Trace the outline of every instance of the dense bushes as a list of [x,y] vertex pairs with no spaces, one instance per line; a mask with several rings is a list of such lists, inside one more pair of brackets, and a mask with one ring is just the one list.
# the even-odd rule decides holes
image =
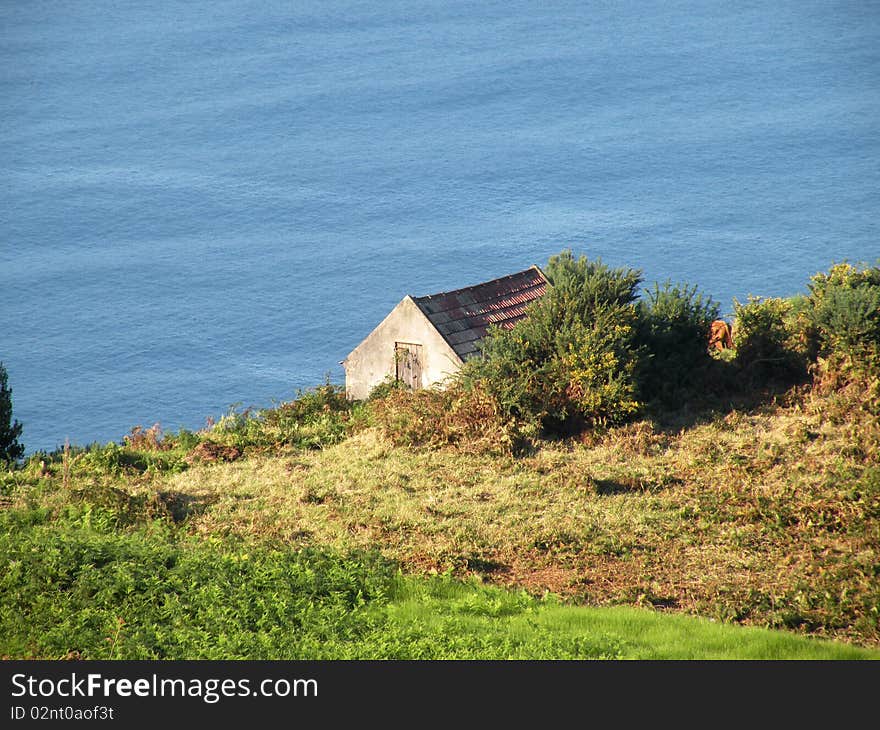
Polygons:
[[553,432],[564,431],[578,426],[620,422],[638,410],[636,375],[641,354],[636,338],[639,311],[636,303],[641,274],[633,269],[611,269],[599,261],[593,262],[565,251],[549,260],[545,273],[552,285],[544,297],[531,305],[528,317],[509,330],[496,329],[484,340],[482,357],[466,364],[462,374],[465,383],[477,384],[495,398],[504,415]]
[[501,415],[544,433],[561,433],[626,421],[648,403],[662,408],[709,405],[714,391],[741,396],[806,380],[811,369],[817,373],[876,374],[880,365],[880,269],[840,264],[811,278],[809,294],[785,299],[750,297],[744,305],[735,299],[734,358],[713,359],[707,347],[711,324],[719,315],[719,305],[687,284],[655,286],[637,302],[641,275],[636,269],[614,269],[565,251],[549,260],[545,271],[552,286],[544,297],[530,306],[529,316],[509,330],[494,329],[482,344],[482,357],[465,364],[460,381],[470,387],[477,386],[496,400]]
[[356,407],[346,399],[344,388],[328,382],[313,389],[298,392],[295,399],[270,409],[237,411],[233,408],[216,423],[204,436],[210,441],[242,451],[249,448],[276,449],[282,447],[309,448],[319,448],[340,442],[347,435],[349,423]]
[[827,273],[821,272],[812,277],[808,286],[809,294],[786,299],[750,297],[746,305],[736,302],[735,344],[737,351],[737,362],[754,377],[795,380],[803,378],[811,368],[817,375],[830,373],[858,378],[877,374],[880,363],[880,268],[866,266],[862,268],[846,263],[833,265]]
[[451,445],[464,451],[488,453],[510,453],[518,448],[520,437],[515,423],[503,418],[495,397],[478,386],[468,388],[458,383],[444,390],[429,390],[411,391],[403,389],[390,389],[386,394],[371,401],[370,414],[373,423],[380,428],[391,441],[397,445],[437,447]]
[[875,370],[880,366],[880,267],[860,268],[844,263],[833,266],[828,273],[820,273],[812,277],[809,285],[812,322],[820,356],[839,358],[843,364],[864,372]]
[[68,457],[72,474],[85,476],[91,474],[114,477],[129,473],[143,473],[149,471],[160,473],[182,471],[187,467],[184,449],[172,449],[170,443],[166,444],[166,448],[148,448],[117,444],[112,442],[104,445],[94,444],[86,450]]
[[735,314],[734,341],[737,363],[748,378],[748,385],[755,385],[775,379],[785,382],[793,382],[806,376],[807,363],[805,352],[808,344],[800,337],[795,308],[791,299],[750,297],[745,305],[734,299]]
[[694,373],[712,363],[706,346],[711,323],[718,315],[718,304],[688,285],[655,285],[641,302],[637,297],[642,274],[634,269],[615,268],[564,252],[551,258],[545,270],[552,286],[543,298],[531,306],[528,318],[509,330],[494,330],[483,343],[482,358],[468,363],[462,372],[465,383],[478,383],[497,400],[504,415],[530,423],[546,433],[563,433],[593,426],[620,423],[635,415],[646,402],[668,402],[681,396],[682,389],[693,385]]
[[711,298],[699,293],[697,287],[666,282],[662,287],[656,284],[641,302],[640,317],[640,340],[646,352],[640,379],[640,389],[643,399],[669,403],[679,396],[684,388],[691,386],[696,372],[712,364],[707,345],[711,324],[719,315],[719,306]]

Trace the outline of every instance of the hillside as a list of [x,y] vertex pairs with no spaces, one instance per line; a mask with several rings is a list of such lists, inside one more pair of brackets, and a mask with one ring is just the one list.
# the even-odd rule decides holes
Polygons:
[[[43,525],[64,532],[71,520],[122,536],[134,530],[172,530],[202,546],[233,539],[255,551],[318,549],[341,555],[376,551],[407,575],[477,576],[484,583],[523,589],[534,596],[552,594],[570,605],[642,607],[665,613],[691,614],[729,623],[771,628],[880,648],[880,431],[873,401],[858,392],[842,390],[825,395],[797,387],[764,406],[707,415],[699,422],[679,426],[645,420],[567,440],[536,441],[525,454],[470,453],[467,444],[434,448],[394,446],[377,426],[349,421],[350,434],[323,448],[222,446],[223,424],[215,425],[213,442],[197,434],[160,435],[157,430],[136,429],[123,446],[111,444],[35,457],[4,479],[6,525]],[[14,572],[5,572],[6,596],[39,603],[51,599],[28,594]],[[3,615],[12,622],[37,606],[6,604]],[[63,539],[46,553],[68,550]],[[253,420],[239,415],[238,428]]]
[[492,582],[559,594],[579,603],[641,605],[763,626],[781,627],[868,644],[880,645],[880,430],[869,412],[835,413],[833,401],[793,395],[790,404],[728,414],[678,431],[664,432],[646,420],[610,431],[592,442],[544,442],[532,454],[521,457],[463,453],[455,449],[423,450],[392,446],[375,430],[366,430],[329,449],[279,456],[260,456],[230,464],[201,466],[142,487],[168,493],[205,510],[190,517],[190,531],[205,535],[231,533],[254,538],[346,549],[374,547],[412,572],[475,573]]
[[[840,264],[811,278],[806,296],[736,302],[733,334],[722,348],[707,347],[719,307],[691,286],[666,284],[639,295],[640,271],[611,268],[564,251],[547,262],[548,290],[514,327],[491,329],[474,357],[442,388],[410,389],[393,380],[376,384],[366,400],[349,400],[343,387],[327,382],[271,409],[235,411],[195,433],[137,426],[122,441],[35,454],[0,475],[0,589],[0,654],[102,656],[155,657],[357,657],[460,658],[703,656],[714,643],[696,623],[683,630],[707,638],[658,646],[631,646],[632,633],[582,636],[571,628],[588,619],[557,612],[557,605],[646,608],[658,619],[674,613],[880,649],[880,268]],[[744,648],[739,633],[719,656],[779,656],[779,649]],[[500,627],[521,619],[514,644]]]

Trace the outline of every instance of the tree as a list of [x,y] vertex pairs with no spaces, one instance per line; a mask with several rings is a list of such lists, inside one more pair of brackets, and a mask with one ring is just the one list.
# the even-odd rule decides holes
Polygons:
[[630,269],[611,269],[600,261],[590,261],[585,257],[575,258],[570,249],[550,258],[545,271],[551,285],[544,297],[532,304],[527,317],[508,330],[493,328],[482,344],[482,357],[468,361],[461,374],[466,382],[481,383],[485,391],[494,396],[505,415],[538,425],[547,433],[565,433],[587,426],[620,422],[634,414],[640,406],[635,396],[637,370],[642,353],[635,339],[638,316],[636,301],[642,272]]
[[24,446],[17,442],[22,430],[22,425],[16,420],[12,420],[12,391],[7,385],[7,372],[2,362],[0,362],[0,463],[14,461],[22,457],[24,453]]

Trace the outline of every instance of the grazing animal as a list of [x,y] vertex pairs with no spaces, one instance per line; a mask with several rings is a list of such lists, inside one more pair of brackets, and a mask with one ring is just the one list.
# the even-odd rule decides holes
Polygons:
[[730,325],[723,320],[716,320],[711,323],[709,337],[709,348],[719,350],[728,349],[733,347],[732,331]]

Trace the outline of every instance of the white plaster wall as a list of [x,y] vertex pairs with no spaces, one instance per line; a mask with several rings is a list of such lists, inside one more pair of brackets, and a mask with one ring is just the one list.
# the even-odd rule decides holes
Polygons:
[[422,388],[441,383],[450,375],[458,371],[462,363],[460,358],[437,331],[411,298],[407,295],[388,315],[349,355],[343,363],[346,373],[346,394],[349,399],[362,399],[367,397],[374,387],[382,383],[386,378],[395,376],[395,342],[404,342],[421,345]]

